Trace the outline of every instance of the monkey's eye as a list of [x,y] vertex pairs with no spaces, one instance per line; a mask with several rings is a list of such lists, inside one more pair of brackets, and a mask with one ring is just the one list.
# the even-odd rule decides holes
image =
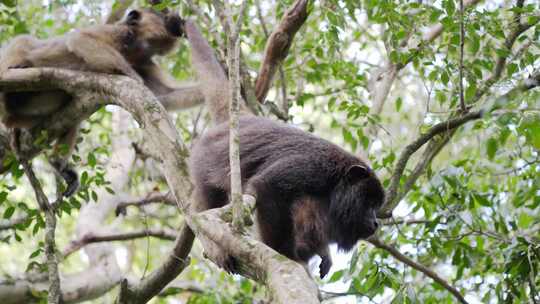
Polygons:
[[127,16],[127,24],[130,25],[136,25],[137,23],[141,18],[141,14],[140,12],[136,10],[133,10],[129,12]]

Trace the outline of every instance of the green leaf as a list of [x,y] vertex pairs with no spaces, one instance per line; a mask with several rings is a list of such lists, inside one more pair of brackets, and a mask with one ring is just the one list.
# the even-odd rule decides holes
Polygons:
[[401,97],[399,97],[396,99],[395,108],[396,106],[396,111],[399,112],[402,106],[403,101]]
[[477,194],[473,194],[474,201],[476,202],[482,206],[487,207],[491,207],[492,205],[490,201],[484,196],[476,193]]
[[2,192],[0,192],[0,205],[6,201],[7,199],[8,193],[4,191]]
[[489,159],[492,160],[494,157],[498,149],[498,142],[495,138],[491,137],[493,138],[489,138],[486,144],[486,151]]
[[1,0],[0,3],[1,3],[8,7],[16,7],[17,4],[17,0]]
[[330,278],[328,282],[331,283],[339,281],[343,276],[344,275],[344,271],[343,270],[339,270],[339,271],[334,272]]
[[449,81],[449,76],[447,72],[445,70],[441,75],[441,80],[443,84],[447,85]]
[[29,258],[32,259],[38,256],[39,256],[39,254],[43,251],[41,250],[43,249],[39,248],[33,252],[32,253]]
[[527,143],[534,147],[536,149],[540,149],[540,115],[530,115],[524,118],[519,127],[519,132],[525,136]]
[[15,207],[11,206],[9,207],[4,211],[3,218],[6,219],[10,219],[14,213],[15,211]]
[[89,166],[93,168],[96,166],[97,161],[94,153],[88,153],[88,158],[87,156]]
[[507,74],[508,76],[512,76],[514,73],[518,71],[518,65],[516,63],[512,63],[507,66]]

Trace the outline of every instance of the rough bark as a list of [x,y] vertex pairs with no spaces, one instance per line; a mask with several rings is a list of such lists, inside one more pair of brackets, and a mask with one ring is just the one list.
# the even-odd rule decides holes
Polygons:
[[264,103],[269,90],[272,84],[273,77],[283,61],[286,57],[291,46],[295,35],[306,20],[308,15],[307,8],[310,0],[297,0],[284,14],[281,21],[275,28],[268,40],[266,45],[264,57],[256,82],[255,89],[257,99],[260,103]]

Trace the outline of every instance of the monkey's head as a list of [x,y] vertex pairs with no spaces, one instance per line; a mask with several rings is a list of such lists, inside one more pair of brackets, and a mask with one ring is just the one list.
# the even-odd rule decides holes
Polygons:
[[378,223],[376,217],[377,212],[384,202],[384,190],[379,180],[373,171],[366,164],[359,164],[348,167],[331,194],[330,200],[329,213],[331,230],[331,238],[337,242],[339,248],[347,251],[351,249],[359,239],[364,239],[372,235],[378,229]]
[[173,13],[166,9],[161,11],[157,11],[153,9],[136,9],[129,12],[125,19],[122,23],[126,24],[130,29],[137,45],[146,56],[150,57],[154,55],[164,55],[174,49],[179,38],[184,35],[183,31],[184,21],[177,13]]

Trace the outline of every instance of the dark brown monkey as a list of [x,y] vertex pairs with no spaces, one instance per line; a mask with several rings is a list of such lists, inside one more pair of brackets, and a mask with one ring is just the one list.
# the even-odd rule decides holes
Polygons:
[[[259,233],[263,242],[291,259],[305,263],[316,254],[322,258],[319,275],[324,278],[332,264],[328,250],[329,243],[336,243],[340,249],[348,251],[361,239],[369,237],[377,230],[376,212],[384,201],[384,189],[372,169],[363,161],[331,143],[294,127],[256,116],[241,116],[240,121],[240,154],[242,178],[245,193],[255,196]],[[230,190],[229,168],[229,130],[226,123],[215,126],[206,132],[194,146],[190,160],[190,170],[195,186],[198,210],[220,207],[228,203]],[[224,257],[222,267],[234,272],[236,267],[234,260]]]
[[[123,21],[115,24],[93,26],[76,30],[62,36],[41,40],[29,35],[15,37],[0,53],[0,75],[10,68],[49,67],[64,68],[76,70],[126,75],[147,86],[159,97],[173,92],[176,87],[152,60],[153,55],[163,55],[173,50],[182,32],[183,21],[178,15],[164,11],[160,12],[150,9],[131,10]],[[0,92],[0,117],[6,126],[12,128],[32,128],[45,118],[73,101],[73,96],[61,90],[34,92]],[[51,163],[67,182],[66,196],[72,195],[78,187],[77,174],[67,161],[74,148],[79,123],[75,123],[72,129],[66,130],[65,135],[57,140],[55,151],[62,145],[67,145],[69,153],[57,153]]]

